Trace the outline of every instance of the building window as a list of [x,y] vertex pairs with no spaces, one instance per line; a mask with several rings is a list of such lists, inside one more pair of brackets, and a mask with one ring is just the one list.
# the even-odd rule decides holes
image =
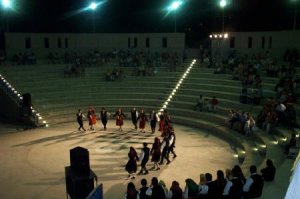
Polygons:
[[68,48],[68,38],[65,38],[65,48]]
[[248,37],[248,48],[252,48],[252,37]]
[[57,42],[57,46],[58,48],[62,48],[62,43],[61,38],[58,38]]
[[146,48],[149,48],[150,46],[150,38],[147,37],[146,40]]
[[272,46],[272,37],[270,35],[269,40],[269,47],[271,50]]
[[44,38],[44,46],[45,48],[49,48],[50,46],[49,42],[49,38]]
[[131,46],[131,38],[129,36],[128,41],[128,48],[132,47]]
[[165,36],[162,40],[162,46],[163,48],[167,48],[167,38]]
[[31,47],[31,38],[25,38],[25,47],[26,49],[30,49]]
[[138,40],[135,36],[134,41],[134,48],[137,48],[138,46]]
[[231,37],[230,40],[230,48],[235,48],[235,37]]
[[261,48],[263,48],[264,50],[265,46],[265,37],[262,37],[262,38],[261,42],[262,40],[261,44]]

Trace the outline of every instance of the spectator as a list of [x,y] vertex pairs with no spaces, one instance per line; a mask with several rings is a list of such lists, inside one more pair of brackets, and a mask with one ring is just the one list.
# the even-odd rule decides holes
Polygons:
[[288,154],[290,149],[291,148],[296,147],[297,144],[296,135],[297,134],[293,133],[288,144],[285,146],[285,153]]
[[140,199],[147,199],[150,198],[146,195],[146,191],[147,191],[149,187],[147,185],[147,180],[146,179],[142,179],[141,182],[142,187],[140,188],[139,193]]
[[211,192],[210,198],[221,198],[223,194],[224,189],[226,184],[226,181],[224,176],[224,172],[222,170],[218,170],[217,173],[217,179],[215,180],[211,183],[213,188],[213,192]]
[[264,181],[273,181],[275,177],[276,172],[276,168],[274,167],[273,163],[269,158],[266,162],[266,167],[261,170],[262,175],[264,179]]
[[152,182],[152,186],[151,191],[147,191],[149,196],[150,196],[150,199],[166,199],[166,196],[164,191],[162,187],[159,185],[158,180],[156,177],[153,177],[151,181]]
[[216,193],[216,190],[212,182],[212,175],[210,173],[206,173],[205,176],[207,181],[206,185],[208,186],[208,193],[207,198],[210,199],[215,199],[213,198],[215,191]]
[[203,111],[204,103],[204,98],[203,100],[202,96],[201,94],[197,100],[197,104],[195,105],[195,109],[193,110],[197,111],[195,110],[200,110],[202,112]]
[[127,191],[125,195],[125,199],[140,199],[139,194],[135,187],[135,185],[131,182],[129,182],[127,187]]
[[185,180],[186,184],[184,192],[184,199],[195,199],[197,198],[198,190],[198,185],[191,179],[189,178]]
[[171,188],[170,186],[170,191],[168,193],[168,198],[171,199],[182,199],[183,197],[183,193],[181,188],[180,187],[178,182],[177,181],[173,181],[172,184]]
[[218,101],[214,95],[210,102],[211,108],[210,106],[210,111],[214,112],[215,113],[216,113],[216,109],[219,102]]
[[246,182],[243,187],[243,191],[244,199],[249,199],[259,197],[262,195],[262,192],[264,184],[263,177],[255,172],[257,172],[257,170],[256,166],[252,165],[250,168],[250,173],[251,173],[250,177],[246,180]]
[[206,183],[207,183],[207,181],[205,175],[206,174],[200,174],[200,180],[198,188],[198,199],[205,199],[207,197],[208,193],[208,187]]

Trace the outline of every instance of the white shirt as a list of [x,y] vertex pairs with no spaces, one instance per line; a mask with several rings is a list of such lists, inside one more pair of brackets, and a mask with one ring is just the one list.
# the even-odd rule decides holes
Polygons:
[[203,185],[199,185],[198,191],[198,195],[201,194],[208,194],[208,191],[209,187],[205,184]]
[[[243,186],[243,190],[244,192],[248,192],[250,189],[250,188],[254,181],[250,176],[246,181],[245,185]],[[256,173],[252,173],[254,174],[251,174],[251,176],[254,175],[256,175]]]
[[224,188],[223,193],[224,196],[228,196],[231,188],[233,185],[233,183],[229,180],[228,179]]
[[299,160],[295,169],[288,188],[287,192],[285,196],[285,199],[299,199],[300,197],[300,191],[299,187],[300,181],[300,162]]

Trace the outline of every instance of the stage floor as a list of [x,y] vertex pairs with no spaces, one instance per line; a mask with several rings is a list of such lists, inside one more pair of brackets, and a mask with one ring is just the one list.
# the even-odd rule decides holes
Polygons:
[[[77,131],[78,127],[76,123],[68,123],[30,130],[22,131],[13,126],[0,124],[0,155],[1,159],[0,172],[0,198],[7,199],[14,199],[18,198],[27,199],[59,199],[66,198],[66,192],[64,166],[70,166],[69,150],[77,146],[80,146],[88,149],[90,154],[90,161],[91,169],[95,172],[98,177],[98,183],[104,183],[104,199],[123,199],[128,182],[133,181],[138,189],[139,188],[141,179],[146,178],[150,184],[151,177],[155,176],[164,181],[169,189],[173,180],[177,180],[184,189],[184,179],[191,178],[198,182],[200,173],[211,172],[215,178],[217,170],[222,169],[231,168],[239,162],[233,155],[230,144],[201,130],[178,125],[174,125],[177,138],[175,150],[178,156],[176,159],[172,159],[171,164],[162,166],[160,171],[152,171],[147,175],[137,176],[136,180],[129,180],[128,175],[124,169],[124,165],[126,164],[128,151],[130,146],[136,147],[139,154],[143,142],[152,143],[155,136],[159,136],[160,133],[151,134],[149,127],[146,133],[142,133],[133,129],[130,121],[126,121],[121,133],[116,126],[114,121],[109,121],[108,127],[107,131],[100,130],[99,122],[95,131],[88,131],[85,133]],[[152,167],[153,163],[149,163],[148,168]]]

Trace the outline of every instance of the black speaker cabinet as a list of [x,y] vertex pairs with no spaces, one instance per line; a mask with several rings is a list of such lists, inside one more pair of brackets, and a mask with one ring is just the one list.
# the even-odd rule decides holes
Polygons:
[[32,103],[31,102],[31,94],[29,93],[25,93],[22,95],[23,99],[23,107],[31,107]]
[[77,147],[75,148],[70,150],[70,164],[72,169],[78,176],[82,176],[89,175],[90,171],[89,156],[89,151],[86,149],[81,147]]
[[72,169],[71,167],[65,167],[65,173],[66,187],[67,193],[71,198],[72,199],[84,199],[88,196],[90,192],[92,192],[95,186],[94,187],[94,183],[97,178],[93,171],[91,170],[89,171],[89,175],[82,176],[78,176]]

